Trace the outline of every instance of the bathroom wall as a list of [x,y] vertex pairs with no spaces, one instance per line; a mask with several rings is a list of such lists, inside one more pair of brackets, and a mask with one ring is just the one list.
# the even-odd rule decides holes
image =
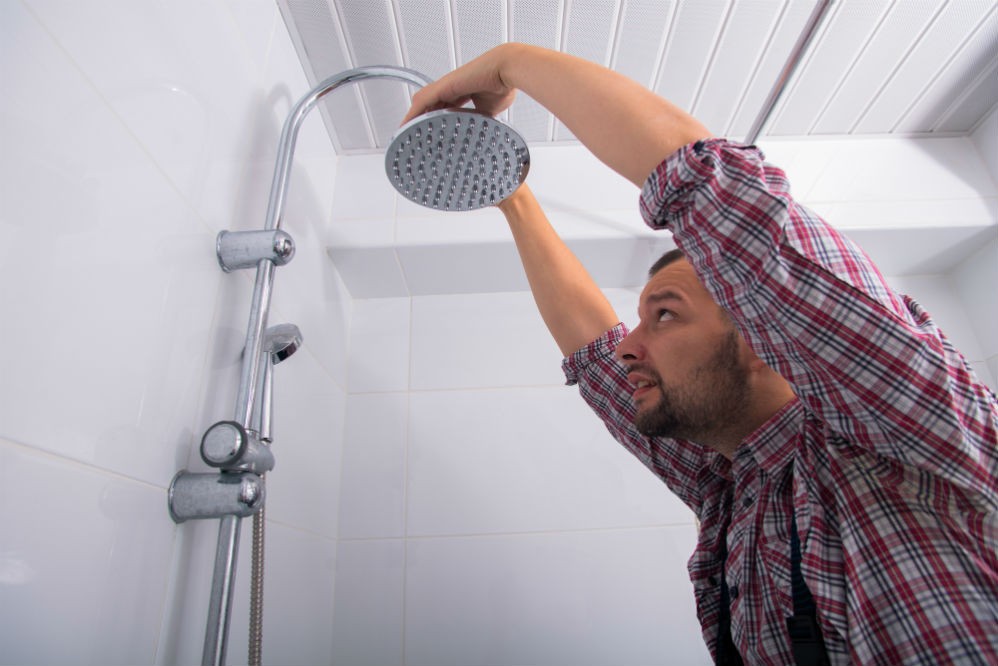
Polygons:
[[[526,288],[506,226],[497,211],[440,215],[399,200],[381,177],[380,156],[341,156],[328,238],[329,251],[354,297],[340,508],[332,655],[336,664],[707,664],[685,566],[696,540],[693,516],[654,477],[615,443],[562,378],[559,351],[550,339]],[[972,137],[915,140],[867,138],[844,141],[778,141],[763,145],[771,160],[787,169],[797,194],[866,246],[896,287],[916,297],[960,347],[988,386],[997,387],[998,189]],[[636,213],[637,190],[574,146],[534,147],[529,183],[555,225],[604,288],[624,322],[633,323],[645,268],[672,242],[642,228]]]
[[[0,223],[6,240],[0,247],[0,336],[4,349],[0,372],[0,664],[103,664],[200,663],[217,521],[174,524],[167,514],[166,488],[179,468],[203,469],[195,449],[206,426],[232,416],[253,277],[249,272],[222,274],[213,253],[216,232],[262,228],[280,126],[292,102],[309,89],[273,0],[174,0],[167,2],[8,0],[0,3]],[[268,663],[329,663],[339,473],[346,388],[346,354],[352,302],[324,250],[323,228],[328,216],[336,158],[317,116],[305,123],[291,186],[285,227],[299,243],[296,258],[277,273],[271,321],[299,324],[306,346],[276,369],[275,470],[269,478],[267,588],[264,658]],[[229,663],[245,662],[250,522],[244,521]]]

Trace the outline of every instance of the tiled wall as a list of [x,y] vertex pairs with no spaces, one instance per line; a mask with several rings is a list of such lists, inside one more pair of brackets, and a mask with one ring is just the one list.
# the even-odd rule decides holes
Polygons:
[[[195,448],[206,426],[232,416],[253,277],[249,272],[222,274],[214,255],[214,237],[220,229],[261,229],[281,122],[292,104],[308,87],[273,0],[173,0],[169,2],[6,0],[0,3],[0,225],[4,232],[0,263],[0,512],[0,664],[200,663],[217,521],[174,525],[167,514],[166,489],[175,471],[203,468]],[[339,473],[346,388],[346,352],[352,302],[323,248],[331,191],[322,185],[335,177],[336,158],[317,118],[305,122],[290,192],[286,228],[299,244],[295,260],[278,271],[271,324],[288,320],[301,326],[306,346],[276,369],[275,470],[270,476],[265,659],[270,663],[329,663]],[[250,524],[244,523],[229,663],[245,662]]]

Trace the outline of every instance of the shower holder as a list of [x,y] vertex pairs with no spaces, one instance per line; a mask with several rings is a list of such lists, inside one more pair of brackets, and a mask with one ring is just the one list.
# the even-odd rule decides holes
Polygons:
[[168,490],[168,503],[170,516],[177,524],[194,519],[208,519],[229,516],[248,517],[258,512],[263,505],[265,498],[265,486],[260,476],[252,472],[192,473],[182,469],[173,479]]
[[234,232],[223,230],[216,237],[216,255],[223,271],[229,272],[240,269],[257,267],[260,261],[265,259],[277,266],[283,266],[293,258],[295,250],[294,241],[288,233],[280,229]]
[[275,460],[270,448],[259,440],[258,434],[245,428],[237,421],[220,421],[208,428],[202,439],[200,449],[202,460],[210,466],[219,468],[225,471],[245,471],[263,474],[274,468]]

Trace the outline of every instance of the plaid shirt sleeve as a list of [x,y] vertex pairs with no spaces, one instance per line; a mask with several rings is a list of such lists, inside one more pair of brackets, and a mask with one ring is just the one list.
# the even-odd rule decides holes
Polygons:
[[641,213],[652,228],[669,229],[715,301],[727,310],[757,354],[791,383],[803,404],[833,430],[854,444],[948,480],[978,497],[991,497],[991,510],[998,506],[998,440],[995,396],[976,379],[973,371],[929,317],[912,299],[892,292],[876,268],[859,248],[791,198],[784,172],[765,163],[757,148],[734,145],[719,138],[687,145],[666,159],[650,176],[641,193]]
[[631,397],[632,388],[627,381],[624,366],[615,359],[614,350],[628,332],[622,322],[600,337],[563,360],[563,368],[569,385],[578,385],[582,397],[602,420],[613,437],[655,474],[664,481],[675,494],[699,515],[702,506],[701,489],[698,480],[713,456],[705,452],[703,447],[681,440],[641,435],[634,426],[633,419],[635,410]]

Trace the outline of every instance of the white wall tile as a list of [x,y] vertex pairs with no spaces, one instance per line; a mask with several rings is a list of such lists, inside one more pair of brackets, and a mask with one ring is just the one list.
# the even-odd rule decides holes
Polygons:
[[984,120],[970,137],[987,167],[993,182],[998,188],[998,110],[995,110]]
[[980,344],[958,297],[946,276],[921,276],[917,277],[888,277],[888,282],[895,290],[910,295],[932,316],[936,324],[970,362],[983,359]]
[[[336,542],[268,520],[266,530],[265,580],[261,663],[309,666],[332,663],[332,642],[330,636],[333,619],[334,575],[336,563]],[[249,583],[238,586],[233,605],[233,628],[227,664],[247,664],[247,632],[249,612]],[[242,541],[243,551],[240,555],[240,568],[247,573],[250,569],[250,521],[246,521],[246,533]]]
[[602,163],[589,151],[580,145],[531,147],[531,164],[527,180],[538,199],[546,209],[597,210],[613,209],[636,210],[640,192],[638,187]]
[[[72,2],[31,2],[27,3],[109,105],[204,219],[228,219],[233,210],[243,164],[258,146],[246,135],[251,134],[261,100],[255,90],[259,78],[231,14],[220,4],[192,0],[152,5],[99,0],[83,5]],[[111,28],[126,25],[127,29]]]
[[384,171],[384,156],[380,154],[343,156],[339,160],[332,211],[333,222],[341,219],[391,217],[395,216],[396,194]]
[[434,294],[465,293],[483,293],[512,290],[517,291],[526,290],[528,286],[516,249],[512,242],[477,242],[458,245],[420,245],[397,248],[397,253],[406,277],[409,293],[415,296]]
[[274,367],[274,408],[272,451],[275,457],[275,469],[267,474],[267,518],[329,538],[336,538],[339,494],[338,482],[343,450],[346,394],[324,371],[306,348]]
[[[335,541],[293,529],[268,520],[265,528],[263,658],[264,663],[297,664],[331,663],[330,629],[332,622],[332,608],[335,561]],[[165,612],[156,664],[188,664],[201,662],[219,521],[187,521],[180,526],[174,550],[174,564],[168,588],[170,602]],[[230,628],[226,663],[246,663],[252,543],[252,519],[243,519],[240,530],[241,534],[233,592]]]
[[957,297],[968,317],[981,349],[982,357],[998,355],[998,304],[994,295],[998,292],[998,238],[984,245],[954,271],[951,277],[953,287]]
[[617,443],[571,387],[432,392],[417,392],[410,395],[407,510],[407,533],[412,536],[473,534],[693,523],[693,513],[675,497],[657,477]]
[[0,440],[0,528],[4,535],[0,556],[0,639],[5,663],[135,664],[153,662],[169,567],[174,528],[167,514],[163,490],[83,466]]
[[311,182],[306,172],[295,168],[293,183],[299,187],[289,192],[286,213],[287,223],[284,228],[295,240],[296,252],[292,261],[276,270],[273,295],[271,323],[278,323],[277,317],[298,325],[303,334],[304,342],[323,366],[342,388],[346,388],[347,374],[347,349],[352,308],[352,299],[341,275],[326,253],[324,226],[326,215],[318,206],[318,198],[310,186]]
[[415,390],[453,388],[540,385],[561,385],[565,380],[560,368],[561,355],[546,328],[528,291],[512,293],[417,297],[413,299],[412,331],[411,388]]
[[372,392],[403,391],[409,387],[409,361],[411,300],[407,298],[385,298],[381,299],[363,299],[354,301],[350,341],[349,374],[349,390],[354,393]]
[[[3,107],[9,121],[0,126],[2,200],[0,224],[10,240],[3,251],[4,278],[0,298],[5,313],[0,338],[19,342],[20,352],[5,359],[0,417],[6,437],[165,486],[172,474],[177,449],[188,447],[220,273],[213,255],[214,238],[59,48],[20,5],[5,5],[4,43],[33,66],[13,69]],[[71,104],[35,105],[54,87],[75,101]],[[44,252],[25,252],[24,248],[44,248]]]
[[695,545],[695,528],[686,526],[666,529],[439,539],[412,539],[408,545],[406,563],[406,665],[425,666],[532,663],[577,665],[586,664],[711,664],[697,623],[691,586],[684,566]]
[[346,402],[346,422],[342,468],[339,484],[339,506],[340,510],[339,535],[340,539],[399,537],[404,535],[405,497],[406,433],[408,397],[405,393],[351,394]]
[[400,666],[403,662],[403,601],[405,546],[402,540],[366,540],[362,541],[341,541],[338,545],[335,594],[335,608],[332,631],[333,653],[331,662],[337,666]]

